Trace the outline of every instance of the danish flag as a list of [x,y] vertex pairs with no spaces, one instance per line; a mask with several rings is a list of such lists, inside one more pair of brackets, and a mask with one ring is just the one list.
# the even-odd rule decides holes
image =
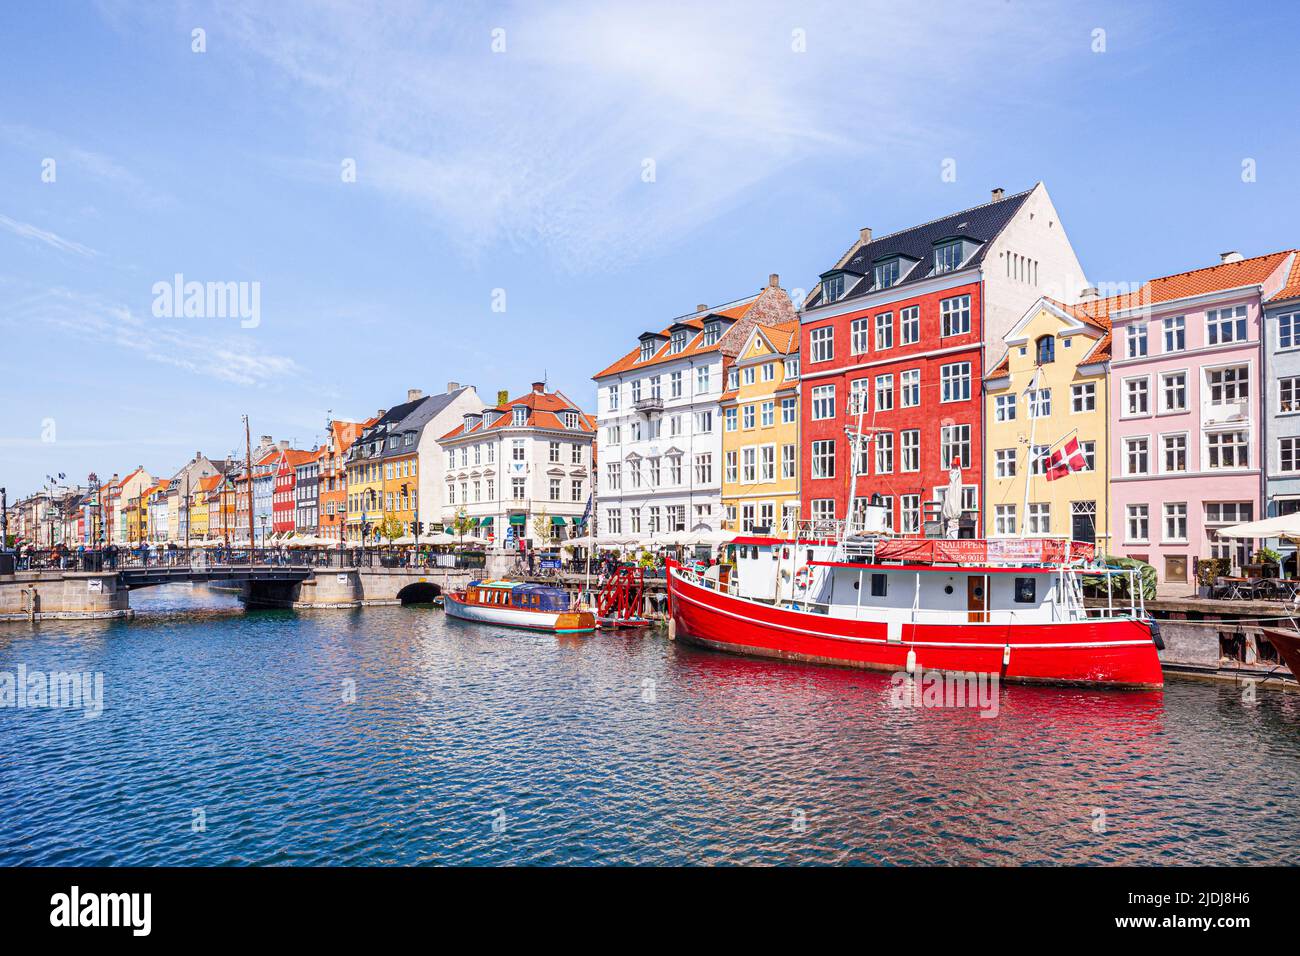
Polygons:
[[1072,438],[1050,455],[1046,463],[1046,477],[1049,482],[1078,471],[1086,470],[1086,459],[1076,438]]

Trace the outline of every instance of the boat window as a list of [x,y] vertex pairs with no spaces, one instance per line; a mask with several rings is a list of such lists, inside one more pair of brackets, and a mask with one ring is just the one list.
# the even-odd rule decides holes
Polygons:
[[882,597],[887,595],[887,575],[883,573],[873,573],[871,576],[871,596]]
[[1036,603],[1036,580],[1031,577],[1017,577],[1015,580],[1015,602],[1032,604]]

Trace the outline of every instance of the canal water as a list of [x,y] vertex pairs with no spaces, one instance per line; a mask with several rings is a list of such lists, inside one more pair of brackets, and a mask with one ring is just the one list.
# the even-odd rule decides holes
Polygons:
[[1162,694],[1003,687],[994,718],[969,708],[899,708],[890,675],[730,657],[669,642],[662,631],[555,639],[452,621],[428,607],[244,613],[232,595],[171,585],[135,595],[136,621],[0,624],[0,670],[102,672],[103,715],[67,709],[0,708],[0,865],[368,864],[1291,864],[1300,843],[1300,695],[1175,679]]

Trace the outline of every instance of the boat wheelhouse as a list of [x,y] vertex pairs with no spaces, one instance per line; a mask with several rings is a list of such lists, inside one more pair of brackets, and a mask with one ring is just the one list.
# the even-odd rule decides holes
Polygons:
[[596,630],[596,621],[593,612],[578,608],[563,589],[545,585],[529,584],[504,580],[470,581],[466,588],[445,594],[444,608],[450,616],[474,622],[557,633],[582,633]]
[[[994,674],[1009,680],[1150,687],[1163,684],[1157,653],[1158,636],[1146,614],[1136,573],[1095,566],[1092,546],[1060,539],[948,539],[863,537],[824,529],[793,540],[753,536],[735,539],[735,574],[712,569],[702,575],[677,565],[669,569],[669,594],[676,635],[720,650],[877,669],[925,669]],[[1104,606],[1088,606],[1083,597],[1082,580],[1095,574],[1109,598]]]

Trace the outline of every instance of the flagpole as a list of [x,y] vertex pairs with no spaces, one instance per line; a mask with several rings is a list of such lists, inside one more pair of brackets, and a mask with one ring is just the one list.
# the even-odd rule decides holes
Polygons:
[[1035,457],[1035,441],[1037,417],[1035,413],[1038,409],[1037,394],[1037,383],[1041,368],[1037,367],[1026,390],[1026,394],[1033,392],[1033,397],[1027,404],[1031,425],[1027,458],[1028,467],[1025,478],[1025,487],[1021,520],[1021,536],[1028,535],[1028,510]]

